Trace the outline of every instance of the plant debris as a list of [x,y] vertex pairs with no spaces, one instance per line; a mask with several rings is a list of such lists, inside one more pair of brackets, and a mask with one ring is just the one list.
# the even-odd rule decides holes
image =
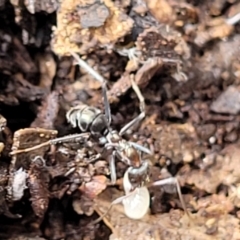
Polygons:
[[[231,0],[198,1],[154,0],[67,0],[21,1],[0,1],[0,173],[0,239],[110,239],[114,240],[135,239],[240,239],[239,225],[240,187],[239,155],[240,101],[240,2]],[[131,219],[126,216],[134,216],[136,208],[145,203],[142,208],[149,209],[142,219]]]

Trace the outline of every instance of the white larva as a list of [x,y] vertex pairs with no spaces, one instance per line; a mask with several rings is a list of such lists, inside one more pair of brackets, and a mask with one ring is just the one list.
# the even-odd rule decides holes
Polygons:
[[13,201],[17,201],[19,200],[23,197],[24,191],[27,187],[26,186],[26,180],[28,176],[28,174],[22,169],[24,168],[21,168],[14,173],[14,174],[12,186],[12,199]]
[[150,203],[150,195],[148,190],[147,187],[143,187],[137,188],[133,191],[135,192],[130,193],[131,185],[130,181],[129,180],[128,173],[129,171],[127,170],[124,175],[123,181],[123,185],[125,192],[126,195],[130,194],[127,196],[122,201],[122,205],[123,203],[125,213],[129,218],[134,219],[141,219],[148,211]]

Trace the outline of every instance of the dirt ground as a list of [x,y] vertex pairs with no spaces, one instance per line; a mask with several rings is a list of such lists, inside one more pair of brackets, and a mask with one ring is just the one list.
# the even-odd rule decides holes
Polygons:
[[[240,240],[240,45],[240,0],[215,0],[209,1],[187,0],[36,0],[0,0],[0,210],[0,239],[28,240],[32,239],[67,240],[125,240],[129,239],[136,240],[195,240],[222,239]],[[119,131],[142,111],[142,105],[133,86],[133,81],[138,86],[145,102],[145,118],[126,131],[122,138],[122,145],[112,143],[120,153],[115,162],[117,180],[115,184],[111,181],[112,174],[111,159],[114,153],[105,141],[105,132],[100,129],[97,136],[93,133],[95,111],[104,117],[108,116],[100,79],[106,80],[107,96],[111,111],[111,129]],[[135,175],[138,186],[131,185],[136,191],[144,182],[148,188],[150,196],[149,211],[140,219],[131,219],[125,205],[117,204],[105,215],[112,202],[125,194],[123,177],[132,166],[138,169],[137,164],[149,164],[147,174]],[[145,147],[151,154],[137,153],[135,161],[128,161],[130,154],[124,147],[132,142]],[[175,185],[151,186],[154,182],[173,176],[179,181],[186,211]],[[71,141],[65,138],[81,132],[78,138]],[[90,122],[84,130],[80,123],[85,120]],[[140,197],[138,209],[144,201]],[[83,112],[83,105],[89,112]],[[83,66],[88,64],[90,70]],[[96,222],[100,215],[102,220]]]

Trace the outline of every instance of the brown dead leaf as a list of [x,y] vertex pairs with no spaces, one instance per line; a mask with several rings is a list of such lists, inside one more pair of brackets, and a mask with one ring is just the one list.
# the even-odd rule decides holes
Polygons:
[[[46,142],[51,139],[56,138],[57,135],[57,131],[53,130],[49,130],[40,128],[24,128],[26,129],[21,129],[15,132],[14,135],[13,140],[12,151],[24,149],[35,146],[42,143]],[[50,146],[46,146],[35,150],[31,152],[25,153],[24,152],[16,155],[13,155],[9,169],[8,193],[8,195],[9,200],[11,200],[12,196],[12,186],[14,174],[20,167],[23,167],[23,169],[29,169],[30,166],[33,159],[37,156],[43,156],[49,147]]]
[[150,80],[155,74],[163,65],[161,58],[151,58],[137,71],[135,79],[136,83],[141,86],[146,86],[149,82]]
[[[163,64],[163,63],[160,58],[150,58],[149,60],[144,63],[142,67],[138,70],[135,76],[135,80],[138,85],[142,87],[144,87],[148,84],[150,80],[155,74],[158,70],[162,68]],[[111,89],[108,93],[108,96],[110,103],[117,102],[119,101],[119,97],[125,94],[131,87],[130,73],[126,71],[117,82],[113,85]]]
[[113,85],[111,89],[108,93],[109,102],[111,103],[116,102],[118,101],[118,97],[119,97],[124,94],[127,90],[131,88],[130,74],[128,73],[124,73],[118,81]]
[[93,176],[92,180],[91,181],[84,184],[84,186],[82,186],[81,185],[80,190],[84,192],[84,194],[88,196],[88,197],[92,199],[96,198],[96,196],[100,194],[102,191],[106,189],[107,185],[107,180],[106,176],[102,175],[97,175],[99,176]]
[[42,221],[46,212],[48,207],[50,194],[49,195],[48,186],[49,188],[47,178],[48,180],[48,178],[46,174],[44,174],[45,167],[42,162],[44,159],[36,157],[30,166],[30,170],[28,172],[28,176],[27,183],[31,197],[30,199],[33,210],[36,216],[39,217],[40,221]]
[[[49,130],[41,128],[24,128],[26,129],[21,129],[17,131],[14,133],[13,142],[12,151],[23,149],[25,149],[33,146],[38,145],[49,140],[50,139],[56,138],[57,132],[56,130]],[[39,151],[38,154],[38,155],[42,156],[40,152],[44,152],[44,149],[40,149],[36,150]]]

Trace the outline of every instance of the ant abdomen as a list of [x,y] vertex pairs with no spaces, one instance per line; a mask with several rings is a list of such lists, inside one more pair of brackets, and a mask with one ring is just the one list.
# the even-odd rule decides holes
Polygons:
[[90,132],[94,135],[105,134],[107,131],[109,127],[108,121],[105,116],[100,109],[93,107],[85,105],[80,105],[82,106],[77,106],[72,108],[67,112],[66,117],[68,121],[74,128],[77,127],[83,132]]

